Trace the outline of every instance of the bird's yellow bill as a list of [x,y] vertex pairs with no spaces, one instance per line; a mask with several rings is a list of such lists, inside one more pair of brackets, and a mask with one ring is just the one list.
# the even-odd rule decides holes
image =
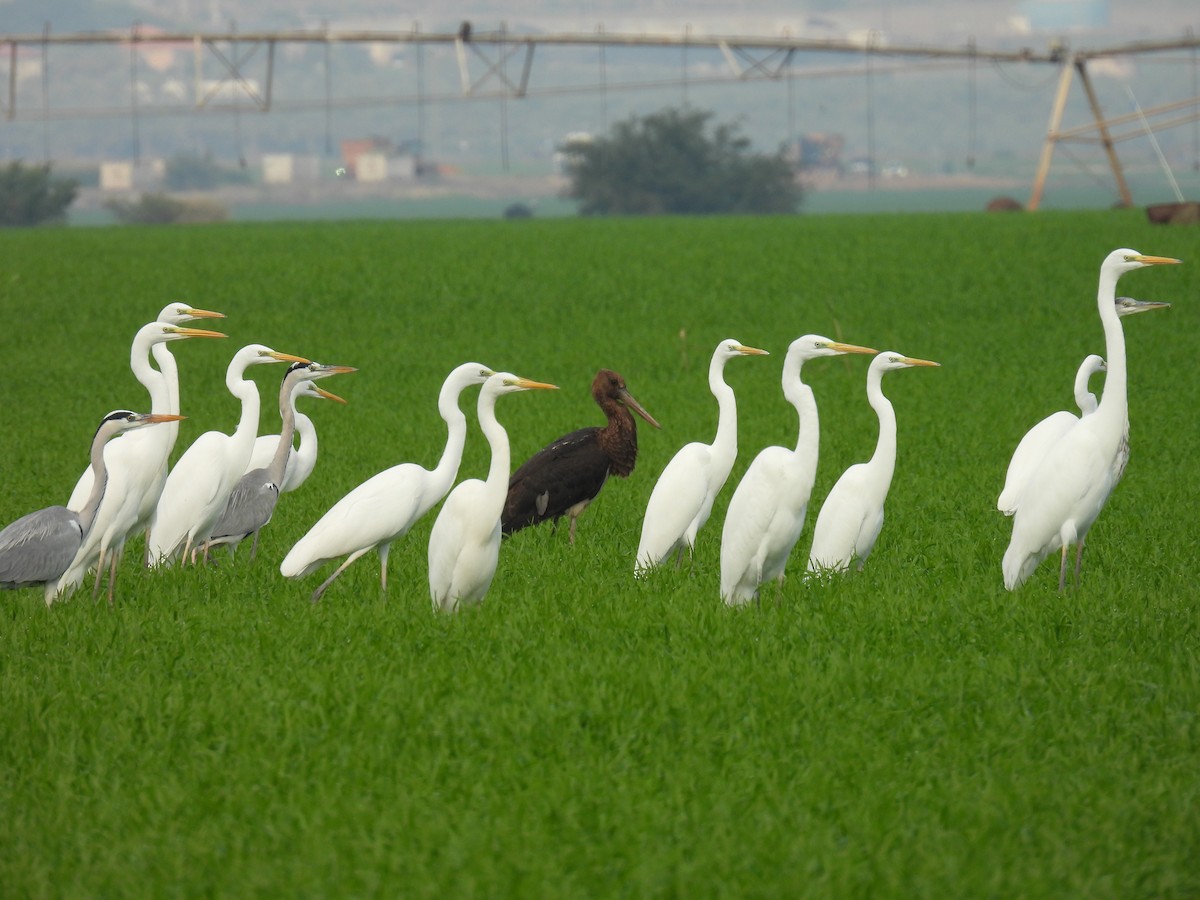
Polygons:
[[188,308],[183,313],[194,318],[226,318],[225,314],[219,312],[202,309]]
[[522,377],[518,377],[514,380],[513,384],[523,389],[545,389],[556,390],[560,388],[556,385],[534,381]]
[[356,367],[337,365],[321,366],[321,375],[348,374],[358,371]]
[[284,362],[292,362],[305,364],[309,364],[313,361],[306,358],[272,350],[264,353],[263,355],[268,356],[277,361]]
[[1181,264],[1183,260],[1172,258],[1144,255],[1139,255],[1132,258],[1136,261],[1147,265],[1170,264]]
[[172,332],[188,338],[225,338],[229,336],[224,333],[209,330],[184,327],[173,327]]
[[831,349],[835,350],[841,353],[854,354],[864,354],[873,355],[878,353],[879,351],[875,349],[856,345],[847,344],[839,342],[830,342],[827,346]]
[[143,417],[142,421],[147,424],[155,424],[168,422],[185,420],[187,417],[183,415],[173,414],[150,414]]
[[904,357],[904,361],[907,365],[911,366],[940,367],[940,363],[933,361],[915,358]]
[[314,389],[319,396],[325,399],[334,401],[340,403],[345,404],[348,402],[341,397],[314,385]]
[[770,355],[768,351],[761,349],[738,344],[736,348],[737,352],[746,355]]

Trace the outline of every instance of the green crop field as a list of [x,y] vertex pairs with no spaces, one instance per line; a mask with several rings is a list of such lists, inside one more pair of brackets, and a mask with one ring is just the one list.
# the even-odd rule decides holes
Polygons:
[[[309,482],[283,498],[254,559],[218,552],[208,569],[141,570],[139,537],[125,558],[113,608],[83,590],[47,610],[38,591],[4,593],[0,610],[0,894],[7,896],[1196,896],[1200,891],[1200,606],[1197,602],[1200,295],[1200,231],[1149,226],[1138,211],[1072,213],[481,222],[356,222],[11,231],[0,234],[0,347],[5,365],[0,523],[68,497],[105,411],[149,406],[127,363],[132,334],[172,299],[223,312],[229,340],[176,342],[185,415],[176,455],[205,429],[232,430],[239,410],[222,382],[233,351],[252,341],[360,371],[321,382],[349,405],[303,400],[320,433],[320,460]],[[435,400],[444,375],[468,359],[562,387],[500,398],[516,464],[560,434],[602,419],[588,392],[596,368],[616,368],[663,429],[641,428],[639,466],[628,480],[612,479],[580,521],[577,543],[545,526],[507,539],[484,605],[448,616],[431,613],[425,560],[432,513],[392,549],[386,598],[374,555],[359,560],[314,607],[307,598],[329,569],[295,583],[279,576],[278,561],[325,509],[368,476],[400,461],[434,464],[446,437]],[[863,572],[812,585],[799,578],[819,504],[844,468],[871,455],[878,428],[864,394],[866,358],[816,360],[804,368],[821,410],[821,463],[790,579],[759,606],[728,610],[718,598],[719,533],[732,489],[759,448],[796,442],[796,418],[779,387],[787,344],[807,331],[941,362],[885,377],[899,420],[899,454],[883,532]],[[1012,525],[994,507],[1014,444],[1043,415],[1072,406],[1071,381],[1082,357],[1105,349],[1095,301],[1099,262],[1122,245],[1186,262],[1126,274],[1118,292],[1175,306],[1127,321],[1132,462],[1089,538],[1081,586],[1059,595],[1054,558],[1013,594],[1002,589],[1000,562]],[[684,442],[712,439],[717,411],[705,377],[713,346],[730,336],[772,355],[731,360],[725,374],[738,395],[740,457],[689,562],[632,578],[642,513],[657,475]],[[279,366],[258,366],[265,431],[275,429]],[[459,477],[482,477],[489,451],[473,423]]]

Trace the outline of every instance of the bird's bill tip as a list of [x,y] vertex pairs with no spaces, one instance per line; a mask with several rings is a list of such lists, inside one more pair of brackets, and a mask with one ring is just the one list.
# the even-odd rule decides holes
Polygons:
[[1139,255],[1134,257],[1134,260],[1143,264],[1148,265],[1179,264],[1183,263],[1181,259],[1146,255]]
[[343,404],[347,404],[347,401],[343,398],[339,396],[314,385],[313,387],[318,395],[322,398]]
[[878,350],[862,346],[849,344],[838,342],[831,342],[828,346],[832,349],[841,353],[852,354],[860,354],[873,355],[878,354]]
[[145,424],[155,424],[168,422],[185,420],[187,416],[175,414],[149,414],[142,417],[141,421]]
[[739,344],[736,349],[736,351],[744,355],[770,355],[768,351],[762,349]]
[[934,361],[916,358],[905,357],[905,363],[910,366],[931,367],[941,367],[940,363]]
[[358,371],[356,367],[339,365],[322,366],[322,374],[332,375],[337,374],[349,374]]
[[661,425],[655,420],[627,390],[620,391],[620,398],[625,405],[636,413],[649,424],[656,428],[661,429]]
[[312,360],[302,357],[272,350],[262,354],[280,362],[290,362],[306,364],[310,364]]
[[184,309],[184,314],[193,318],[226,318],[225,314],[220,312],[203,309],[191,308]]
[[1169,308],[1172,303],[1164,301],[1144,301],[1131,298],[1122,298],[1122,304],[1119,312],[1123,315],[1135,314],[1151,310]]

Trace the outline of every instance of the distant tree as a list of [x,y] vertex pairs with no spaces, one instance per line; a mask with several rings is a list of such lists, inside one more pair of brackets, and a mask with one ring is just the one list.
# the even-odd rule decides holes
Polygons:
[[225,221],[229,215],[222,205],[201,200],[181,200],[162,193],[144,193],[137,202],[115,199],[108,200],[105,205],[122,224],[176,224]]
[[73,180],[52,177],[49,164],[28,166],[18,162],[13,162],[0,170],[0,227],[25,227],[48,223],[60,223],[65,221],[67,208],[74,200],[78,190],[78,183]]
[[571,182],[567,195],[580,201],[581,214],[622,214],[795,213],[803,194],[782,151],[770,156],[750,153],[750,140],[738,135],[737,125],[719,124],[709,132],[707,126],[714,113],[698,110],[670,108],[642,118],[633,117],[616,125],[609,136],[585,141],[575,140],[562,148]]

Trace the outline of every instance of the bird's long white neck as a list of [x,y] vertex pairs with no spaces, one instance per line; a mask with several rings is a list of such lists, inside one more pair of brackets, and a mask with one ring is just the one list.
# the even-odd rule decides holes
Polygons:
[[885,490],[889,487],[894,473],[897,443],[897,424],[893,406],[882,392],[882,381],[884,370],[876,368],[869,369],[867,391],[869,403],[876,413],[879,421],[879,433],[876,448],[868,464],[872,479],[882,484]]
[[[164,406],[160,409],[157,403],[152,401],[152,412],[178,415],[180,411],[180,404],[177,363],[167,344],[161,342],[153,345],[151,352],[159,367],[160,379],[166,390],[166,398]],[[178,435],[180,426],[178,421],[172,421],[150,430],[152,432],[160,432],[168,442],[168,454],[173,448]]]
[[722,357],[711,360],[709,372],[709,387],[718,402],[719,415],[716,435],[712,444],[712,452],[723,459],[727,459],[731,468],[737,453],[737,412],[734,391],[724,380],[723,371],[726,360]]
[[231,366],[227,373],[226,384],[229,391],[241,401],[241,414],[237,427],[232,435],[234,451],[239,459],[244,452],[245,460],[249,459],[259,423],[260,411],[260,399],[257,386],[254,382],[244,378],[244,367]]
[[437,493],[443,494],[447,492],[457,476],[463,453],[467,432],[467,421],[458,404],[461,387],[456,385],[446,385],[439,395],[438,409],[448,428],[447,441],[442,454],[432,473],[433,480]]
[[1102,326],[1105,334],[1107,367],[1103,393],[1094,415],[1098,423],[1106,422],[1113,426],[1111,430],[1119,436],[1124,427],[1128,415],[1126,353],[1123,329],[1115,307],[1115,296],[1118,273],[1102,270],[1098,291],[1097,303]]
[[295,428],[299,438],[299,445],[294,448],[289,459],[291,470],[287,478],[289,484],[298,484],[306,480],[315,467],[319,447],[316,429],[310,417],[296,409],[295,416]]
[[798,434],[795,452],[798,457],[815,461],[819,450],[819,418],[814,394],[810,387],[803,382],[801,375],[802,361],[798,361],[792,366],[785,365],[785,374],[783,384],[784,396],[798,412]]
[[[496,395],[485,391],[480,394],[478,406],[478,416],[481,429],[487,440],[491,449],[491,461],[486,481],[486,503],[488,507],[494,507],[494,515],[498,519],[503,507],[510,475],[510,447],[506,431],[495,416]],[[492,514],[490,508],[487,515]]]
[[296,426],[296,402],[295,385],[285,378],[280,395],[281,430],[275,453],[267,468],[269,481],[277,487],[282,484],[288,460],[292,450],[292,443]]
[[152,343],[150,335],[139,332],[132,345],[130,357],[130,367],[138,381],[144,386],[150,395],[151,411],[155,413],[169,413],[170,392],[164,375],[150,364],[149,356],[152,352],[162,367],[159,358],[159,349],[162,343]]

